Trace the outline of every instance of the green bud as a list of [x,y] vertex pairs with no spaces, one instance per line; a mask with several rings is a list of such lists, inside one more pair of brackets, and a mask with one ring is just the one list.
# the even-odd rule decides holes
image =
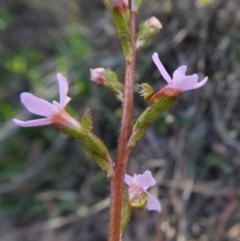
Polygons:
[[140,24],[140,27],[139,31],[136,45],[137,49],[139,49],[145,46],[151,38],[158,34],[161,29],[162,29],[162,25],[159,20],[155,17],[152,17],[150,18],[144,22]]
[[178,97],[174,96],[168,96],[164,94],[159,98],[155,99],[153,103],[139,116],[133,128],[131,136],[128,143],[128,146],[132,148],[136,145],[137,141],[138,141],[143,137],[150,126],[156,121],[160,114],[172,107],[176,102]]

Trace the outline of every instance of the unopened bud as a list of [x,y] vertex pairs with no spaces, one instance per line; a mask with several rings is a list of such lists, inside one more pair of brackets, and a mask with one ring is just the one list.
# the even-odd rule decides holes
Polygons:
[[110,0],[110,2],[114,8],[116,8],[120,10],[126,10],[128,8],[129,4],[129,0]]
[[102,84],[106,81],[105,74],[105,69],[103,68],[96,68],[94,69],[90,69],[90,80],[97,84]]
[[158,34],[161,29],[162,29],[162,25],[159,20],[155,17],[152,17],[148,19],[140,25],[140,29],[139,31],[137,40],[136,45],[137,49],[139,49],[147,44],[149,40],[157,34]]
[[161,23],[157,18],[153,16],[154,17],[149,18],[146,22],[149,26],[149,27],[154,28],[157,30],[163,29],[161,28],[163,27]]
[[122,98],[124,87],[122,83],[118,81],[118,80],[117,76],[115,72],[109,68],[106,69],[102,68],[97,68],[93,69],[90,69],[90,79],[95,83],[102,85],[107,88],[111,90],[115,95],[118,100],[122,101]]

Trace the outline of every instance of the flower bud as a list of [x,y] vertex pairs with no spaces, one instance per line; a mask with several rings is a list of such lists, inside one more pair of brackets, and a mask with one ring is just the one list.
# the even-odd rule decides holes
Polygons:
[[152,17],[147,20],[146,19],[146,23],[147,23],[149,27],[154,28],[157,30],[163,29],[161,28],[163,27],[161,23],[157,18],[153,16],[154,17]]
[[124,87],[122,83],[118,81],[118,80],[117,76],[115,72],[109,68],[106,69],[102,68],[97,68],[95,69],[90,69],[90,77],[91,81],[96,82],[94,83],[100,84],[109,89],[112,91],[118,100],[122,101],[122,98]]
[[120,10],[125,10],[127,9],[129,4],[129,0],[110,0],[110,2],[114,8],[116,8]]
[[148,19],[140,25],[140,29],[139,31],[137,40],[136,45],[137,49],[139,49],[146,45],[151,38],[158,34],[161,29],[162,29],[162,25],[159,20],[155,17],[152,17]]
[[96,68],[94,69],[90,69],[90,80],[97,84],[102,84],[106,81],[105,74],[105,69],[103,68]]

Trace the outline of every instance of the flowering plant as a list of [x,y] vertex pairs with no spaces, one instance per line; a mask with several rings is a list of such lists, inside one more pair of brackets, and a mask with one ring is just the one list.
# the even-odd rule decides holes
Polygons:
[[147,191],[148,189],[156,184],[156,180],[154,179],[150,170],[145,171],[143,174],[135,174],[131,176],[126,173],[130,153],[137,143],[144,135],[150,126],[156,121],[160,114],[167,110],[175,104],[180,94],[185,91],[200,88],[207,82],[207,77],[198,83],[198,74],[186,75],[187,66],[180,66],[173,74],[172,79],[163,66],[159,58],[157,52],[153,54],[152,58],[164,79],[167,81],[167,85],[155,93],[149,84],[145,83],[141,84],[142,89],[140,92],[146,101],[151,103],[140,115],[132,126],[132,120],[136,53],[148,43],[151,38],[161,31],[162,25],[156,17],[152,17],[140,24],[139,30],[136,34],[136,15],[141,4],[141,0],[103,0],[110,13],[117,30],[118,36],[125,60],[125,79],[123,84],[119,81],[116,73],[109,68],[105,69],[101,67],[90,70],[90,80],[109,89],[122,104],[122,113],[118,145],[115,160],[112,159],[106,146],[100,138],[93,133],[91,112],[88,108],[79,121],[72,117],[65,109],[71,98],[67,96],[68,90],[68,83],[66,78],[62,74],[57,74],[57,78],[59,86],[60,102],[53,101],[52,103],[37,97],[30,93],[22,93],[20,97],[21,101],[28,111],[46,118],[25,121],[13,119],[16,124],[23,127],[31,127],[55,124],[59,130],[73,138],[80,140],[83,145],[86,149],[95,163],[105,172],[110,182],[110,217],[108,241],[115,241],[123,240],[123,233],[127,226],[130,219],[132,208],[137,208],[160,212],[161,208],[159,200]]

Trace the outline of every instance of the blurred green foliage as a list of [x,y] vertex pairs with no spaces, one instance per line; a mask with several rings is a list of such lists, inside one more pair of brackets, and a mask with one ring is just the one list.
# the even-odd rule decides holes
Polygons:
[[7,8],[1,8],[0,11],[0,31],[3,30],[7,29],[13,26],[14,24],[14,23],[13,19],[11,15],[8,11]]
[[199,172],[206,170],[210,168],[215,168],[222,171],[226,173],[230,173],[232,172],[232,168],[230,164],[228,162],[225,157],[219,154],[212,152],[211,152],[207,154],[199,164],[198,169]]
[[[85,103],[91,94],[91,86],[88,75],[88,71],[82,65],[91,54],[91,46],[89,36],[83,31],[87,31],[79,22],[75,15],[71,16],[66,29],[60,23],[64,17],[64,13],[52,13],[41,7],[41,2],[33,7],[41,13],[41,17],[36,22],[34,18],[34,12],[31,14],[31,3],[19,3],[12,7],[10,2],[4,7],[0,8],[0,33],[11,39],[11,41],[4,41],[0,42],[1,57],[0,62],[1,79],[0,84],[0,128],[11,122],[11,118],[18,115],[24,108],[19,101],[19,94],[24,91],[35,93],[41,98],[41,93],[49,90],[44,87],[42,80],[47,76],[57,72],[61,72],[74,82],[70,84],[70,90],[72,99],[71,104],[66,109],[78,119],[79,114]],[[57,130],[53,126],[42,128],[17,128],[0,143],[0,186],[6,184],[15,182],[21,178],[29,168],[33,166],[38,159],[40,152],[32,162],[29,156],[34,145],[40,145],[39,151],[43,153],[47,151],[56,140],[59,135]],[[67,180],[70,176],[77,175],[76,171],[81,162],[72,162],[75,158],[76,152],[71,152],[66,159],[58,154],[49,159],[44,175],[37,175],[32,183],[40,188],[33,190],[27,186],[21,190],[16,189],[16,191],[0,196],[0,214],[3,213],[21,214],[33,216],[48,212],[46,201],[37,199],[35,194],[40,191],[52,189],[55,190],[61,189],[58,183],[59,179]],[[58,196],[54,204],[56,210],[56,216],[61,215],[66,212],[76,212],[78,204],[76,199],[65,199]],[[49,25],[42,26],[41,21],[45,18],[49,18],[53,20]],[[22,13],[22,8],[26,11],[30,10],[29,16],[25,15],[19,17]],[[17,35],[19,39],[11,37],[15,31],[21,31]],[[48,98],[49,100],[54,99],[58,100],[58,94],[56,89],[57,96],[53,95]],[[103,180],[97,176],[99,186]],[[55,78],[53,81],[55,88],[58,88]],[[31,34],[33,33],[38,34],[37,38]],[[62,169],[66,170],[63,176],[62,173]],[[37,115],[29,118],[37,118]],[[42,33],[37,29],[41,29]]]

